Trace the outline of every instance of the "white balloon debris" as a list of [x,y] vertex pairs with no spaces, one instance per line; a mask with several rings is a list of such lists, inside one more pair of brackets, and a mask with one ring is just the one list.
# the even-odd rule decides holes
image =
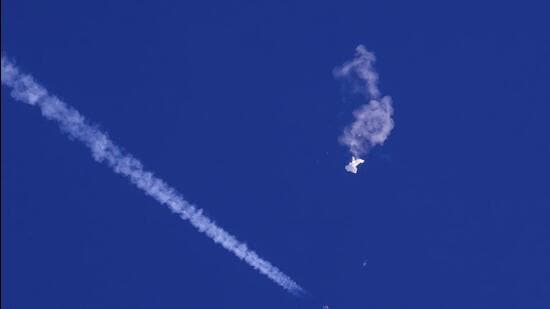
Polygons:
[[356,174],[358,170],[357,168],[358,166],[359,165],[365,162],[364,160],[360,158],[356,158],[353,156],[352,155],[352,159],[349,164],[345,166],[346,171]]

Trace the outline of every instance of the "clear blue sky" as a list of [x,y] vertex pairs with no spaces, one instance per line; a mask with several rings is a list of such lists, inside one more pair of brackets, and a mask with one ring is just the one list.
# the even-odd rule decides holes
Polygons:
[[[550,308],[550,104],[550,6],[542,1],[462,1],[458,4],[420,1],[264,1],[57,1],[3,0],[2,5],[2,50],[50,90],[102,127],[116,141],[226,228],[284,271],[310,292],[312,297],[296,299],[247,266],[106,167],[93,161],[85,147],[62,136],[55,124],[42,118],[38,109],[14,101],[2,90],[2,308],[319,308],[326,303],[331,309],[350,308]],[[349,156],[336,139],[358,105],[343,101],[340,87],[331,70],[350,58],[359,43],[376,53],[381,92],[394,98],[395,128],[385,145],[371,152],[366,166],[356,176],[343,171]]]

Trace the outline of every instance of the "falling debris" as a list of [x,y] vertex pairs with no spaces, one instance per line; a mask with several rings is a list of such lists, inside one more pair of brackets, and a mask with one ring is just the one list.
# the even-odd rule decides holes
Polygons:
[[356,53],[354,59],[345,63],[334,70],[335,77],[350,85],[349,89],[354,93],[358,93],[365,102],[353,112],[355,120],[345,128],[339,139],[340,143],[347,146],[352,156],[352,161],[344,168],[351,173],[357,173],[357,166],[364,161],[358,157],[365,157],[373,147],[383,144],[392,131],[394,124],[392,117],[393,113],[392,100],[390,96],[382,96],[378,86],[378,75],[373,65],[376,59],[375,55],[367,50],[364,46],[360,45],[356,49]]
[[360,158],[356,158],[353,156],[352,155],[352,159],[349,164],[345,166],[346,171],[356,174],[358,170],[357,168],[358,166],[359,165],[365,162],[364,160]]

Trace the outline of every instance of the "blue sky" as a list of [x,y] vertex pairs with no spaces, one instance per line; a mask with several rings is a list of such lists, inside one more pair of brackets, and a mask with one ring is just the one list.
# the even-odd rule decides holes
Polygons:
[[[118,143],[224,227],[307,289],[311,297],[295,298],[250,268],[103,165],[92,160],[86,148],[62,135],[55,124],[42,118],[38,109],[15,101],[2,89],[2,307],[13,308],[320,308],[324,304],[333,308],[548,308],[550,304],[550,208],[550,141],[549,103],[550,61],[549,6],[536,1],[445,4],[424,1],[250,2],[57,1],[2,0],[2,49],[25,71],[104,130]],[[377,55],[376,69],[380,75],[380,90],[393,97],[395,128],[384,145],[373,150],[357,176],[344,172],[349,155],[336,139],[351,119],[358,102],[347,100],[331,70],[351,58],[356,45],[363,44]]]

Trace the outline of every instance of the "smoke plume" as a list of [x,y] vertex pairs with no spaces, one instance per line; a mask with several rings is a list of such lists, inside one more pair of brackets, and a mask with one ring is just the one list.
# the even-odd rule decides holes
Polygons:
[[368,102],[356,109],[353,113],[355,120],[345,128],[339,139],[340,143],[347,146],[352,156],[351,162],[346,166],[346,170],[353,173],[357,173],[357,166],[365,161],[360,158],[367,155],[374,146],[383,144],[392,131],[394,124],[392,117],[393,111],[391,96],[382,96],[378,86],[378,74],[375,70],[373,65],[376,59],[374,54],[370,52],[363,46],[359,45],[356,49],[356,53],[354,59],[338,67],[334,71],[334,76],[348,84],[352,92],[361,96]]

